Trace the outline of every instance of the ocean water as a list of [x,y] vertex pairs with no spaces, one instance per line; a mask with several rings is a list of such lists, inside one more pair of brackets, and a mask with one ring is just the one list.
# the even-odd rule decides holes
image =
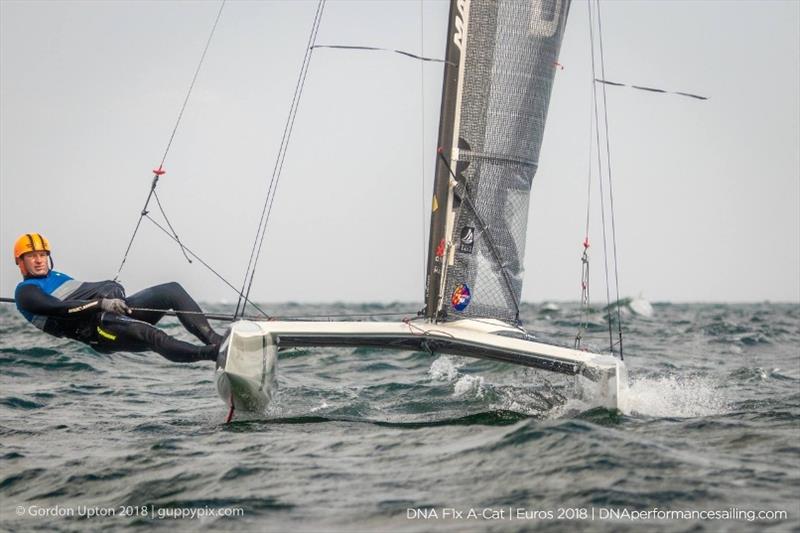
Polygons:
[[[173,364],[152,353],[101,355],[80,344],[39,334],[7,305],[0,308],[0,529],[12,531],[77,531],[139,529],[262,531],[792,531],[800,530],[800,305],[763,303],[748,305],[655,304],[652,317],[629,314],[625,319],[625,352],[630,381],[619,412],[593,407],[591,389],[578,379],[495,363],[419,353],[350,349],[308,349],[280,352],[276,401],[265,414],[238,416],[224,424],[227,410],[215,392],[212,363]],[[579,315],[576,304],[557,307],[525,305],[522,316],[528,330],[543,339],[572,343]],[[338,305],[268,307],[280,315],[406,312],[412,317],[417,308],[407,305]],[[588,343],[601,351],[607,344],[607,325],[599,311],[591,319]],[[177,322],[168,320],[161,325],[172,334],[190,340]],[[230,312],[226,305],[209,305],[207,311]]]

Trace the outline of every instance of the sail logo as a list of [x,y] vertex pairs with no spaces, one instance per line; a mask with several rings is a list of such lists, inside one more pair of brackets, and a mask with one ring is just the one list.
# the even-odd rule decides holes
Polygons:
[[471,254],[473,250],[474,242],[474,228],[466,226],[461,230],[459,251],[462,253]]
[[454,43],[461,51],[465,38],[465,33],[464,14],[468,7],[469,0],[457,0],[457,6],[458,12],[455,18],[454,25],[455,23],[455,32],[453,38]]
[[457,285],[451,296],[451,303],[453,308],[457,311],[463,311],[469,304],[471,300],[471,292],[467,284],[463,283],[458,285]]

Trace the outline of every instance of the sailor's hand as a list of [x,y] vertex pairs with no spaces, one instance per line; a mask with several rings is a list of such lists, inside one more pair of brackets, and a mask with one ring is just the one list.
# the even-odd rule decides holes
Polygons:
[[117,314],[130,314],[131,312],[130,308],[127,305],[124,300],[120,299],[113,298],[103,298],[100,302],[100,306],[103,311],[112,313]]

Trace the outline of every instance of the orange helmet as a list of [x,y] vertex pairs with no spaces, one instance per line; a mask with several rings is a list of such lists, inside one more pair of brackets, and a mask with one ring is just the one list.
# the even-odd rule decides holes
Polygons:
[[49,256],[51,251],[49,241],[40,234],[36,233],[23,234],[15,241],[14,250],[14,255],[15,263],[18,265],[23,276],[28,274],[23,262],[19,259],[26,253],[37,251],[45,251]]

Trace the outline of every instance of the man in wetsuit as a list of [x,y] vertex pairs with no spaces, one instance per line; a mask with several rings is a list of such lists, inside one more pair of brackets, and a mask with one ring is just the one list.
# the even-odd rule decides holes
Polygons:
[[[49,241],[37,233],[21,235],[14,245],[14,258],[24,279],[16,286],[15,299],[17,308],[26,319],[41,330],[54,336],[71,338],[86,343],[99,352],[134,351],[153,350],[173,362],[190,362],[216,359],[223,338],[213,330],[197,304],[178,283],[169,283],[149,288],[127,297],[121,284],[114,281],[82,282],[53,270]],[[182,325],[205,345],[200,346],[175,339],[154,326],[169,309],[175,310]]]

